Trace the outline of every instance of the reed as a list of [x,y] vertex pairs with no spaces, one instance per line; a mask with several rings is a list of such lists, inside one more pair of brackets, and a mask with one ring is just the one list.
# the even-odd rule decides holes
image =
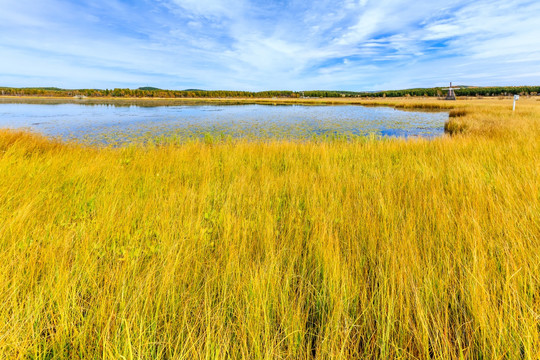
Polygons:
[[[100,149],[53,142],[38,135],[11,131],[0,132],[0,357],[14,359],[228,359],[431,358],[442,359],[537,359],[540,355],[540,104],[533,99],[522,101],[515,115],[497,100],[458,101],[450,106],[465,110],[464,116],[452,117],[448,124],[464,124],[460,135],[432,139],[358,139],[351,141],[197,141],[176,145]],[[391,102],[394,106],[414,100],[404,99]]]

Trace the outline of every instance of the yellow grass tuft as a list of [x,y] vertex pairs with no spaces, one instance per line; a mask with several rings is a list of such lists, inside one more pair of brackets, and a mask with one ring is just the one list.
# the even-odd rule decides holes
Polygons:
[[[227,359],[432,358],[443,359],[536,359],[540,354],[540,103],[525,100],[514,114],[497,100],[477,100],[445,105],[465,110],[464,116],[452,117],[448,124],[463,123],[462,135],[435,139],[401,139],[313,142],[232,142],[207,144],[200,142],[149,148],[94,149],[51,142],[37,135],[10,131],[0,131],[0,352],[2,358],[63,359]],[[401,99],[390,104],[398,106],[414,101]]]

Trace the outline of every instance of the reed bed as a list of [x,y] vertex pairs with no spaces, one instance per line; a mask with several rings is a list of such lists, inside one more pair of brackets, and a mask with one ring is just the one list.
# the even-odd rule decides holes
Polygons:
[[[440,139],[357,139],[350,141],[234,141],[104,149],[55,142],[34,134],[0,130],[0,357],[14,359],[377,359],[538,359],[540,353],[540,105],[534,99],[522,102],[515,115],[497,100],[458,101],[450,105],[465,113],[451,118],[448,126],[462,129]],[[411,99],[394,100],[396,106]]]

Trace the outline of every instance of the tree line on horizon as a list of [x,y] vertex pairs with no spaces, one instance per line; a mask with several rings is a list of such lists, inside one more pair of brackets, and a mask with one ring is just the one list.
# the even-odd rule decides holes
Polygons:
[[[120,88],[110,89],[63,89],[51,87],[31,88],[20,88],[0,87],[0,95],[5,96],[67,97],[111,97],[120,98],[124,97],[135,98],[275,98],[324,98],[347,97],[444,97],[447,92],[446,88],[423,88],[369,92],[337,91],[316,90],[312,91],[288,91],[284,90],[255,92],[222,90],[202,90],[198,89],[176,90],[166,90],[150,87],[144,87],[136,89],[124,89]],[[454,92],[459,96],[508,96],[516,94],[523,95],[540,95],[540,86],[512,86],[510,87],[462,87]]]

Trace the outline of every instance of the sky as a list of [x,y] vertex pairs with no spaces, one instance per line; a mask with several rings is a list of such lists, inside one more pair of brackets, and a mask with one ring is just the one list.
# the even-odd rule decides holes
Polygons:
[[0,0],[0,86],[22,87],[51,86],[66,88],[134,88],[149,86],[167,89],[250,90],[338,90],[367,91],[442,86],[449,83],[480,86],[540,85],[540,0],[466,0],[416,0],[162,0]]

